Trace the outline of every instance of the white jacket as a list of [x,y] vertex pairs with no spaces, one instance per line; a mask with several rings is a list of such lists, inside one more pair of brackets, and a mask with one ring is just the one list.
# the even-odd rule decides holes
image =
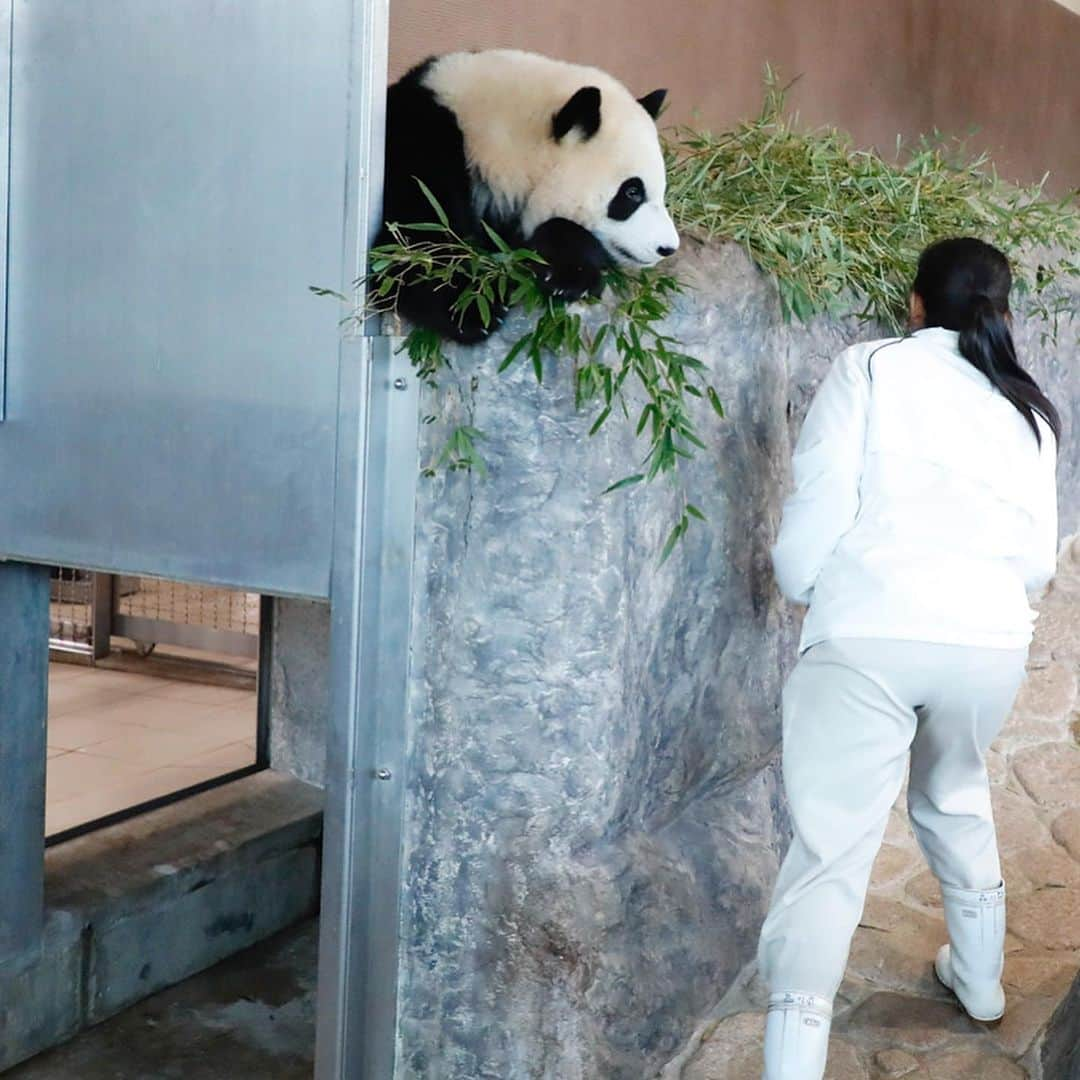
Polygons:
[[1056,441],[1040,416],[1041,450],[1027,421],[959,352],[957,332],[930,327],[908,337],[855,345],[837,357],[807,413],[793,459],[795,490],[785,503],[778,539],[772,550],[776,578],[785,597],[809,606],[800,641],[800,653],[818,641],[839,637],[885,637],[974,646],[1021,648],[1030,642],[1034,617],[1025,594],[1043,587],[1055,571],[1057,547]]

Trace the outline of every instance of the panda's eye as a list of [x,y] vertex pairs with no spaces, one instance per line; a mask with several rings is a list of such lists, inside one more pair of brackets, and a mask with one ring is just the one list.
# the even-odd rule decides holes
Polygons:
[[609,203],[608,216],[615,220],[625,220],[630,217],[639,206],[646,201],[645,185],[640,178],[633,177],[623,182],[616,194]]

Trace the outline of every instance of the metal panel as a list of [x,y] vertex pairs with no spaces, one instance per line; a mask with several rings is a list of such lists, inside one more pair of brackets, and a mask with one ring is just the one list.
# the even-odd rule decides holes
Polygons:
[[308,284],[342,285],[362,268],[379,197],[388,0],[245,0],[111,0],[14,0],[7,422],[0,429],[0,473],[6,480],[0,551],[60,564],[217,583],[260,592],[331,597],[333,636],[317,1065],[318,1080],[388,1080],[395,1072],[404,732],[417,444],[417,389],[406,362],[383,338],[341,341],[335,307],[307,293]]
[[0,561],[0,883],[0,962],[32,956],[39,948],[43,915],[47,678],[49,615],[49,573],[48,568]]
[[12,22],[13,12],[11,0],[0,0],[0,422],[4,421],[6,409],[6,319],[8,219],[8,191],[10,136],[10,103]]
[[340,310],[307,288],[309,284],[340,284],[353,0],[186,0],[14,0],[11,124],[7,419],[0,427],[0,474],[5,478],[0,553],[39,561],[224,584],[255,591],[325,597],[329,587]]

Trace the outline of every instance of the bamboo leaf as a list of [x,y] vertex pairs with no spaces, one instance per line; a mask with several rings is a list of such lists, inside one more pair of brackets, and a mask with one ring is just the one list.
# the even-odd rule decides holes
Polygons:
[[329,296],[344,302],[348,302],[349,298],[337,291],[329,288],[308,285],[308,289],[317,296]]
[[448,223],[444,224],[433,222],[419,222],[408,224],[407,229],[411,232],[443,232],[449,227]]
[[643,407],[635,432],[635,436],[640,436],[644,430],[651,416],[657,413],[657,408],[655,404],[651,403]]
[[602,494],[609,494],[639,483],[645,479],[644,474],[639,473],[625,477],[614,483],[605,489]]
[[681,538],[685,529],[686,519],[684,515],[675,526],[671,530],[663,547],[659,561],[659,565],[663,565],[670,556],[675,546]]
[[590,428],[589,433],[590,438],[598,432],[610,415],[611,411],[611,407],[606,407],[599,415]]
[[509,254],[512,250],[503,238],[485,221],[481,221],[482,226],[491,241],[500,252]]
[[[450,226],[449,220],[444,210],[438,200],[428,186],[418,177],[414,177],[426,199],[433,209],[439,222],[444,229],[449,230]],[[416,228],[419,226],[414,225],[409,228]]]
[[529,346],[532,340],[532,334],[527,334],[516,341],[498,367],[498,372],[502,373],[511,366],[525,348]]
[[605,323],[599,329],[593,338],[589,350],[592,355],[596,355],[602,347],[605,338],[610,328],[609,324]]

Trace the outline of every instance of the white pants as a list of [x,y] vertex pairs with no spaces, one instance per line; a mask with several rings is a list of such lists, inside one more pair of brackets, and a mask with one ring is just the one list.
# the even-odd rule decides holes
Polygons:
[[971,889],[997,887],[1001,876],[984,753],[1006,719],[1025,672],[1026,650],[979,648],[869,638],[831,640],[811,647],[797,663],[783,694],[783,778],[794,826],[793,841],[782,866],[759,944],[759,967],[771,991],[797,990],[832,999],[843,977],[852,936],[861,915],[872,865],[880,846],[891,808],[900,792],[910,752],[908,808],[916,836],[934,874],[944,883]]

